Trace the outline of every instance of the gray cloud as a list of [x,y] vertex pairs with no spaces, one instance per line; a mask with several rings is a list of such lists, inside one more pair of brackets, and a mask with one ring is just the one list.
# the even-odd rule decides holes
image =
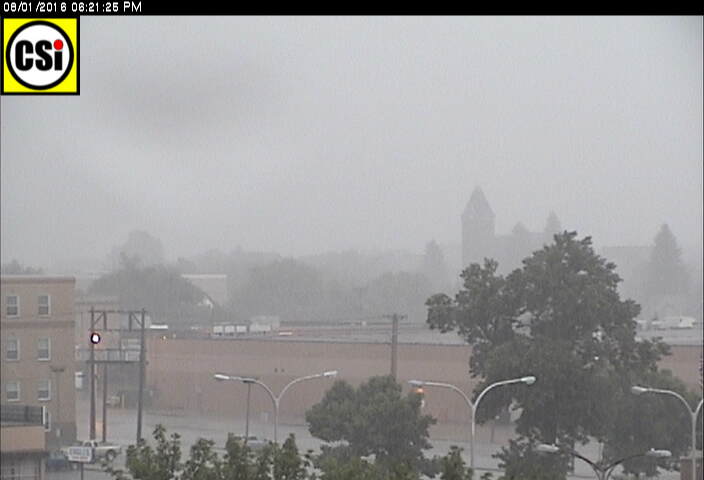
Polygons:
[[702,18],[552,18],[330,18],[159,18],[81,18],[81,97],[2,97],[2,194],[2,256],[45,265],[67,258],[103,255],[136,227],[162,238],[168,256],[190,254],[213,247],[228,250],[237,246],[294,255],[343,248],[399,248],[421,251],[426,241],[459,242],[459,215],[475,185],[482,185],[497,215],[497,230],[507,233],[518,220],[531,229],[541,229],[548,212],[555,209],[565,226],[593,236],[598,244],[641,244],[651,240],[661,222],[668,222],[682,243],[702,245]]

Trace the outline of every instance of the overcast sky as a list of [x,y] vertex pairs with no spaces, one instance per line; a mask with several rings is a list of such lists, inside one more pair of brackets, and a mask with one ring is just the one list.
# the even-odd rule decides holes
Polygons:
[[130,229],[144,229],[161,239],[170,258],[217,248],[228,251],[236,247],[298,255],[341,249],[401,249],[420,252],[431,238],[446,243],[460,243],[460,215],[474,187],[481,186],[495,212],[498,233],[506,233],[520,220],[531,230],[541,230],[550,209],[555,211],[565,227],[593,236],[598,245],[649,244],[661,223],[668,222],[681,244],[702,247],[702,159],[702,18],[625,18],[383,18],[83,17],[80,22],[80,96],[1,98],[1,260],[16,258],[31,265],[48,266],[75,258],[104,257],[112,246],[124,241]]

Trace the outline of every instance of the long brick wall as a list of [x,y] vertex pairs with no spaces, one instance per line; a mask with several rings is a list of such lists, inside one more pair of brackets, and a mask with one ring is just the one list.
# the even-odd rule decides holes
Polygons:
[[[362,343],[243,340],[150,339],[148,351],[147,385],[154,390],[153,407],[159,409],[188,410],[194,412],[225,414],[237,418],[244,418],[247,386],[234,382],[219,382],[213,379],[213,373],[221,372],[233,375],[254,376],[269,385],[276,394],[291,380],[297,377],[326,370],[339,370],[339,377],[357,385],[371,376],[388,374],[390,370],[390,346],[383,344]],[[422,379],[453,383],[469,394],[476,383],[468,375],[468,362],[472,349],[465,345],[399,344],[398,349],[398,380],[405,384],[409,379]],[[316,379],[298,384],[288,391],[282,401],[280,413],[282,422],[302,422],[305,410],[320,400],[333,379]],[[439,423],[462,423],[468,420],[469,411],[461,397],[455,392],[436,388],[426,390],[426,412],[437,418]],[[692,388],[699,388],[698,367],[702,346],[678,346],[672,348],[673,355],[663,360],[661,366],[670,369]],[[258,385],[251,388],[251,417],[266,421],[271,411],[271,399]]]

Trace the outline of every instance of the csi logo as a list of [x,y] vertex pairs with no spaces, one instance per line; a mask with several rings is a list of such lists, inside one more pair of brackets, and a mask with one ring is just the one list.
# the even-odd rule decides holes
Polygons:
[[52,23],[44,21],[32,21],[17,29],[9,40],[6,50],[6,64],[11,74],[17,82],[26,87],[37,90],[45,90],[54,87],[62,82],[70,72],[74,61],[74,48],[68,35],[59,27]]

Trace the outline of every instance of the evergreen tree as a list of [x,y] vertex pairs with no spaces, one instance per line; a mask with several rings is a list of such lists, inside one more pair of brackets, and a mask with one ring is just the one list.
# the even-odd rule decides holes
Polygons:
[[686,294],[688,287],[688,279],[686,271],[681,258],[681,250],[678,245],[677,241],[667,224],[663,224],[654,239],[654,244],[648,268],[647,291],[648,295],[652,297],[661,295],[674,294]]

